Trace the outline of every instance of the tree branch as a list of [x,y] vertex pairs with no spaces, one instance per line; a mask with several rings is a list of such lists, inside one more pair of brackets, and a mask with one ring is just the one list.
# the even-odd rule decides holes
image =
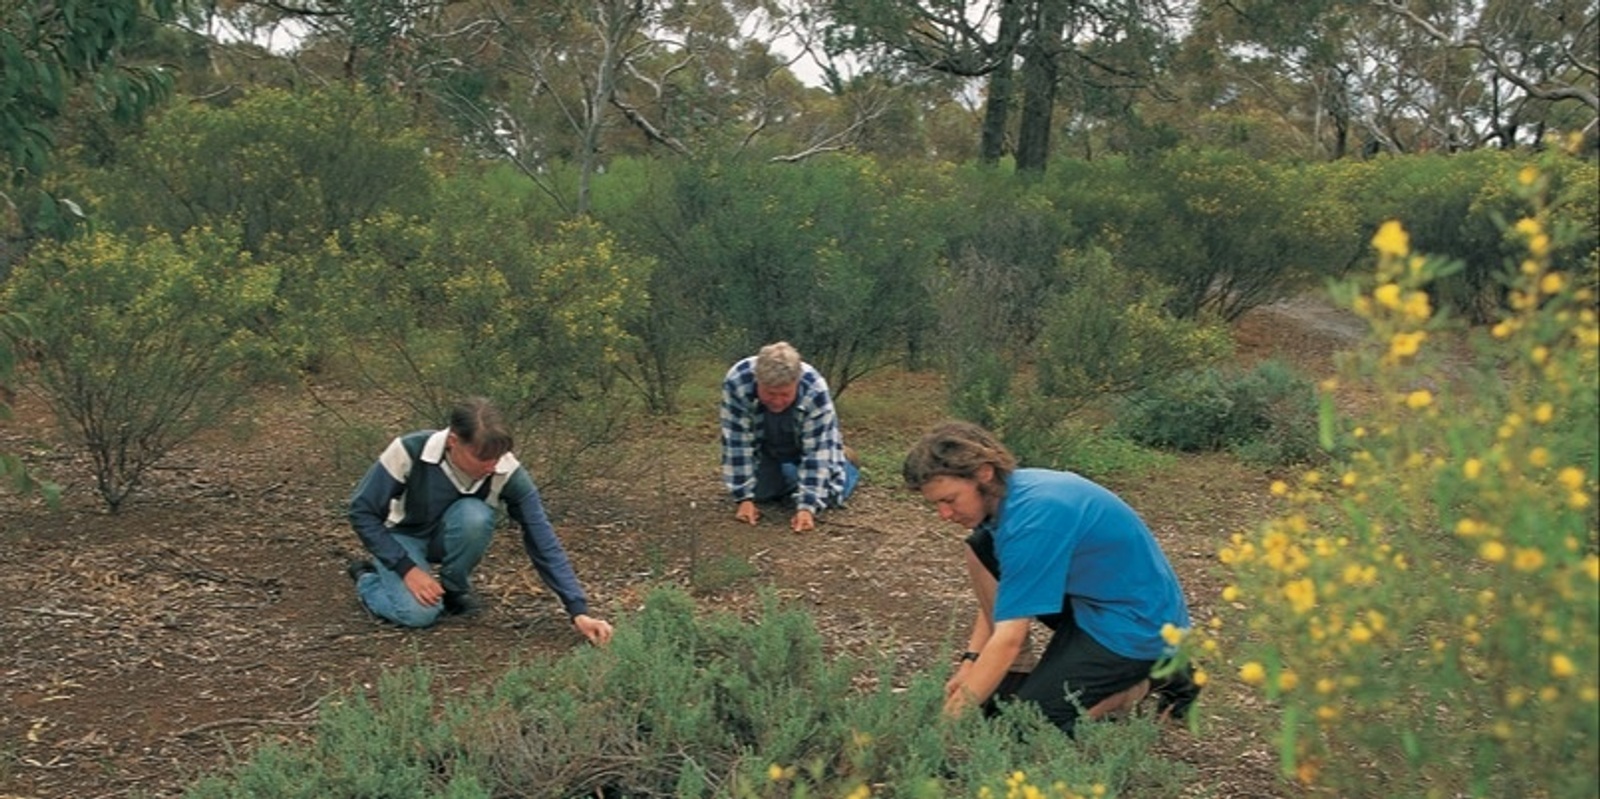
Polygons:
[[[1553,101],[1578,100],[1600,114],[1600,94],[1572,84],[1540,85],[1517,71],[1477,36],[1455,37],[1442,30],[1410,8],[1404,0],[1372,0],[1377,6],[1403,19],[1435,41],[1448,46],[1477,52],[1487,61],[1495,73],[1536,98]],[[1597,65],[1585,64],[1572,59],[1571,65],[1584,73],[1593,75],[1597,73]]]

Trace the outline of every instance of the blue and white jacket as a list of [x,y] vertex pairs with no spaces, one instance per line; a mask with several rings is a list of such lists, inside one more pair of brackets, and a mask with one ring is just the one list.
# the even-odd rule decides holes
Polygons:
[[470,482],[445,459],[445,444],[449,430],[421,430],[394,439],[357,486],[349,505],[348,518],[366,549],[387,568],[402,575],[416,565],[393,537],[398,533],[426,539],[437,533],[440,518],[453,502],[472,495],[505,512],[521,527],[524,547],[541,580],[555,593],[570,617],[588,613],[588,601],[565,552],[548,519],[532,477],[510,452],[501,457],[488,477]]

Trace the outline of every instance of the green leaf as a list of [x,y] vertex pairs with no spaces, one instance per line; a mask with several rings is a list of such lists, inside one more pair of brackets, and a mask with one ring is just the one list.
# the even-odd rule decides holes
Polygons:
[[1400,737],[1403,750],[1409,762],[1415,763],[1419,761],[1422,755],[1422,747],[1414,731],[1408,730],[1403,730]]
[[1335,410],[1332,395],[1327,392],[1320,392],[1318,398],[1318,438],[1319,444],[1324,451],[1332,452],[1335,446],[1334,433],[1336,425]]
[[1284,710],[1281,732],[1279,739],[1279,756],[1282,774],[1289,778],[1295,778],[1297,771],[1297,754],[1296,750],[1299,707],[1291,705]]

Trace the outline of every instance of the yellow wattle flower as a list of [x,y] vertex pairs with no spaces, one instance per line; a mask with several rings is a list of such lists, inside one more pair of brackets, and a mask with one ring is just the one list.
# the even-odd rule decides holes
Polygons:
[[1249,685],[1260,685],[1264,683],[1266,678],[1265,668],[1259,663],[1252,661],[1244,664],[1239,670],[1238,675],[1241,681]]
[[1371,241],[1372,246],[1382,255],[1397,257],[1402,257],[1409,252],[1409,236],[1399,222],[1395,220],[1390,220],[1383,223]]
[[1480,547],[1479,552],[1480,557],[1486,561],[1496,563],[1503,561],[1506,557],[1507,553],[1506,547],[1500,541],[1485,541]]
[[1159,632],[1164,642],[1170,646],[1176,646],[1180,644],[1184,637],[1185,631],[1170,623],[1165,623]]
[[1572,676],[1576,672],[1576,668],[1573,662],[1567,655],[1558,653],[1554,655],[1550,658],[1550,670],[1552,675],[1558,678],[1564,678]]

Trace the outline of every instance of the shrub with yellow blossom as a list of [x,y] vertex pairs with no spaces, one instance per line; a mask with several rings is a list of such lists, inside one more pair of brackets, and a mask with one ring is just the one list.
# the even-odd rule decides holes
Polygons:
[[1400,222],[1385,223],[1371,241],[1380,258],[1375,281],[1340,286],[1341,298],[1372,324],[1369,345],[1347,354],[1326,389],[1361,386],[1381,399],[1359,419],[1340,419],[1324,400],[1323,443],[1339,438],[1349,454],[1339,466],[1274,484],[1282,512],[1253,532],[1236,534],[1219,555],[1233,576],[1224,599],[1239,611],[1219,636],[1235,639],[1237,679],[1265,695],[1281,712],[1280,756],[1285,775],[1344,794],[1381,785],[1390,796],[1519,796],[1592,797],[1600,794],[1600,561],[1597,557],[1596,479],[1600,432],[1596,259],[1590,254],[1585,274],[1551,270],[1551,254],[1571,239],[1545,196],[1540,169],[1528,167],[1515,185],[1532,211],[1507,226],[1526,254],[1509,276],[1508,306],[1492,326],[1467,330],[1434,309],[1427,287],[1453,265],[1413,253]]

